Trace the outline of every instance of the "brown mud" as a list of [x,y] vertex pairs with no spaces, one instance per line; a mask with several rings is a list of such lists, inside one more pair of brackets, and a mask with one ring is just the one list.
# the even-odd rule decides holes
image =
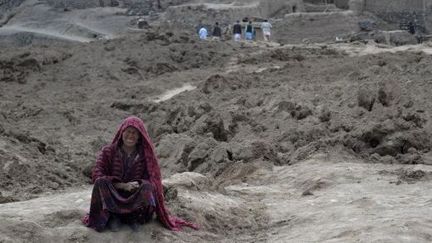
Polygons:
[[[198,41],[193,32],[153,26],[115,39],[80,43],[54,41],[52,45],[34,45],[4,49],[0,58],[0,217],[0,242],[137,242],[145,240],[152,242],[387,242],[428,242],[432,239],[430,206],[431,152],[431,88],[432,58],[428,44],[397,49],[371,43],[285,45],[277,43],[236,43],[229,41]],[[88,208],[91,187],[89,176],[98,150],[111,139],[119,123],[128,115],[136,115],[144,120],[156,146],[164,178],[166,201],[174,213],[201,225],[200,231],[169,232],[156,222],[143,226],[135,235],[125,226],[118,235],[110,232],[100,234],[84,227],[79,220]]]

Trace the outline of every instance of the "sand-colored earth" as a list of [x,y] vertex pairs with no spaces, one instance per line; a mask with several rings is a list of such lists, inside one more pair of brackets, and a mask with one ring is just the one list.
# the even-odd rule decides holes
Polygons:
[[[430,43],[396,47],[370,42],[333,43],[309,41],[299,44],[306,33],[292,37],[292,43],[265,42],[199,41],[191,29],[179,28],[162,22],[163,13],[145,29],[136,29],[130,21],[136,17],[114,14],[125,10],[120,7],[72,10],[61,13],[39,3],[36,11],[46,8],[58,19],[68,19],[82,27],[78,32],[61,32],[69,22],[57,25],[30,25],[28,19],[18,15],[30,10],[23,8],[0,31],[3,49],[0,58],[0,200],[0,242],[339,242],[430,242],[432,238],[430,183],[432,176],[431,131],[431,87],[432,60]],[[83,226],[79,220],[88,210],[91,189],[89,174],[99,148],[111,140],[118,124],[128,115],[137,115],[144,120],[156,146],[164,177],[165,193],[171,211],[200,225],[200,230],[168,231],[155,221],[142,226],[137,233],[125,226],[117,233],[108,232],[98,233]],[[331,27],[325,40],[334,39],[333,32],[348,28],[354,21]],[[11,42],[22,37],[23,27],[33,45]],[[284,17],[286,21],[299,22],[298,13]],[[125,21],[110,29],[108,22],[120,19]],[[99,13],[84,20],[81,16],[93,12]],[[83,34],[98,33],[88,39],[73,39],[83,38]],[[62,38],[46,37],[46,31]],[[315,40],[316,33],[311,33],[309,40]],[[322,28],[315,22],[311,29]],[[111,20],[99,22],[102,17]],[[101,34],[110,38],[97,38]]]

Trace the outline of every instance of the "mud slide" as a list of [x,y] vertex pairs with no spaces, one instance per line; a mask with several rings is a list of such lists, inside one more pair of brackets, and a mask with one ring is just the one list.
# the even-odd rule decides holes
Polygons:
[[432,178],[432,170],[427,166],[421,165],[413,166],[401,165],[365,164],[348,157],[331,158],[322,153],[307,161],[291,166],[276,167],[272,170],[261,169],[250,174],[244,182],[225,187],[224,194],[209,190],[210,182],[208,178],[195,173],[177,174],[164,182],[169,188],[168,199],[172,210],[199,222],[202,228],[198,231],[191,230],[175,233],[165,230],[155,221],[140,227],[139,232],[133,232],[126,225],[117,233],[98,233],[83,226],[79,219],[88,209],[90,197],[90,189],[56,195],[46,196],[28,201],[0,205],[0,241],[5,242],[37,241],[50,242],[140,242],[144,239],[148,242],[212,242],[216,241],[231,242],[356,242],[360,241],[377,242],[429,242],[432,236],[431,205],[429,185]]
[[5,36],[13,35],[19,33],[29,33],[33,35],[42,37],[43,38],[48,38],[69,41],[85,42],[89,42],[96,39],[94,38],[86,37],[74,35],[63,34],[59,32],[46,30],[47,29],[40,29],[28,28],[20,26],[7,26],[0,28],[0,35]]
[[125,26],[129,25],[133,17],[125,15],[126,9],[111,7],[102,8],[74,9],[63,11],[51,7],[45,3],[34,1],[28,1],[17,8],[10,11],[9,15],[11,16],[5,24],[0,29],[0,35],[9,35],[19,33],[34,34],[32,35],[62,40],[86,42],[92,41],[100,38],[107,39],[113,38],[121,35],[125,33]]
[[[232,242],[430,242],[432,238],[430,186],[432,175],[432,103],[430,99],[432,60],[427,44],[406,49],[356,43],[282,45],[274,42],[236,43],[229,41],[199,41],[194,32],[167,25],[162,28],[153,27],[118,38],[85,43],[67,42],[56,45],[31,45],[20,48],[9,46],[3,49],[0,62],[0,203],[0,242],[11,242]],[[79,221],[88,208],[90,191],[89,178],[97,150],[110,141],[121,119],[134,114],[143,119],[155,144],[164,178],[166,200],[171,212],[201,225],[200,231],[169,232],[155,221],[142,227],[134,234],[126,225],[117,235],[108,231],[101,234],[84,227]],[[9,26],[23,26],[18,23],[8,22]],[[327,26],[321,22],[312,28]]]

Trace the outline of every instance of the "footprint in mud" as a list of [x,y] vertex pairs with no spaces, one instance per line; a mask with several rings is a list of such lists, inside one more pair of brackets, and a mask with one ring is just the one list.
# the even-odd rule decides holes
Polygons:
[[63,210],[55,212],[45,216],[41,223],[41,225],[42,225],[46,227],[52,228],[65,226],[71,223],[78,221],[84,216],[85,212],[81,210],[73,209],[75,210]]

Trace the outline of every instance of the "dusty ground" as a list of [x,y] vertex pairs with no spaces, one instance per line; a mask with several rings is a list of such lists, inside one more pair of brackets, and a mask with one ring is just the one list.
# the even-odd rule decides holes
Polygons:
[[[145,30],[132,30],[122,33],[123,37],[82,43],[51,40],[50,44],[3,48],[0,60],[0,201],[0,242],[136,242],[144,240],[157,242],[430,242],[432,237],[429,190],[431,175],[431,98],[431,47],[427,44],[394,48],[373,43],[313,44],[244,43],[200,41],[188,30],[172,30],[155,26]],[[118,124],[129,115],[136,115],[144,119],[157,148],[165,180],[167,201],[173,212],[200,224],[201,231],[168,232],[156,222],[144,226],[135,235],[126,227],[118,234],[94,232],[81,225],[79,219],[88,208],[91,187],[88,176],[97,151],[112,138]]]

